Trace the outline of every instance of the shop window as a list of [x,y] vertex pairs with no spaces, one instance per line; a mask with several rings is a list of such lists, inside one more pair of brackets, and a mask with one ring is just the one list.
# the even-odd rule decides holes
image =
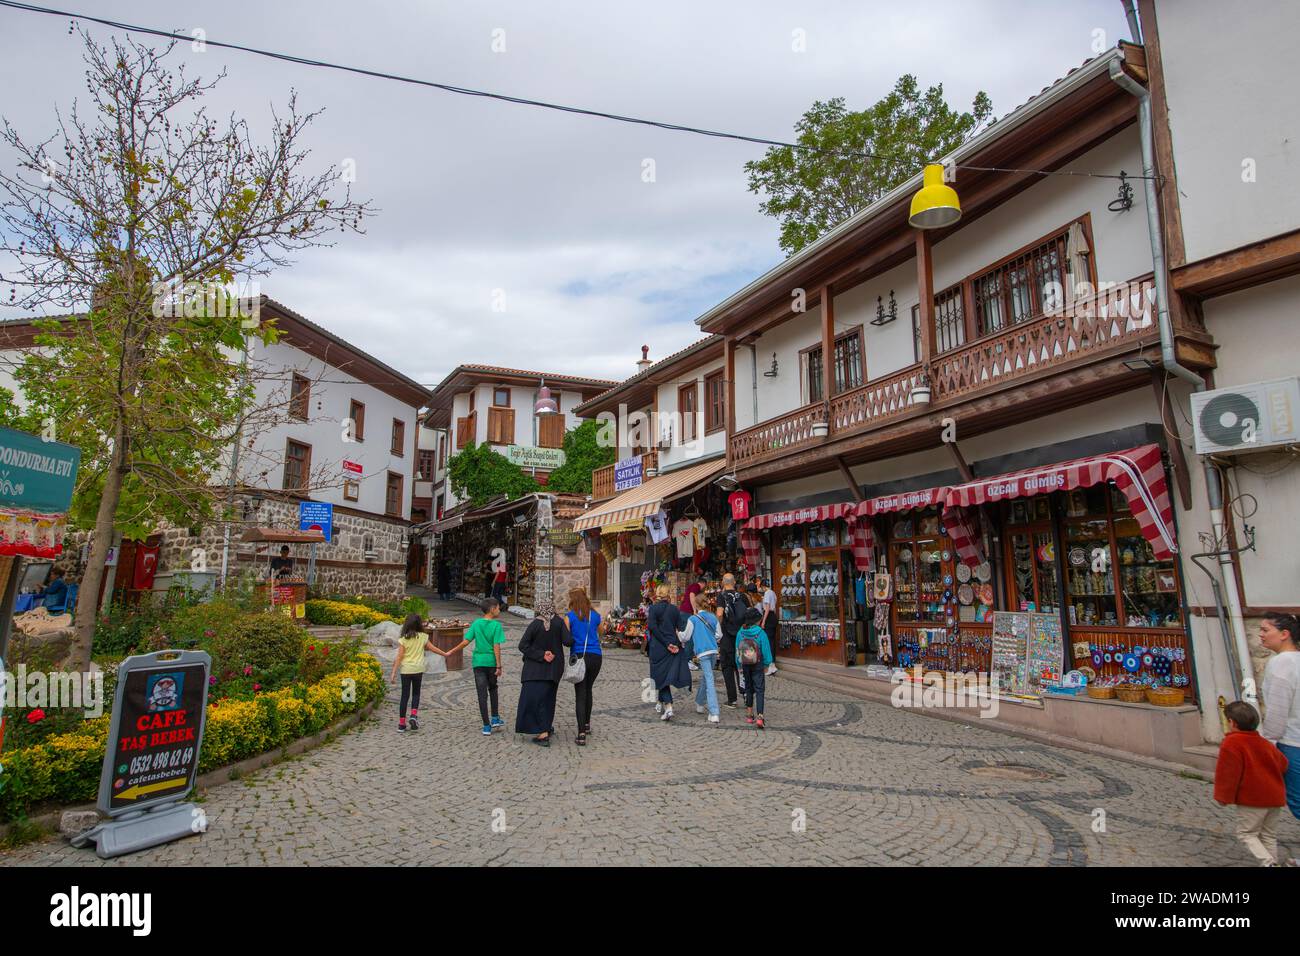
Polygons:
[[353,422],[352,434],[353,440],[361,443],[364,439],[365,405],[358,401],[351,399],[349,409],[349,417]]
[[310,470],[311,446],[289,439],[286,446],[284,471],[282,487],[286,490],[302,493],[307,492]]
[[299,420],[306,421],[309,415],[310,393],[310,381],[304,376],[293,372],[290,388],[289,403],[289,416]]
[[1117,626],[1136,628],[1179,628],[1182,623],[1177,572],[1172,562],[1157,561],[1122,493],[1110,484],[1077,490],[1066,495],[1065,547],[1067,592],[1071,622],[1078,625]]
[[944,592],[952,586],[953,558],[949,539],[940,532],[941,523],[937,508],[922,511],[910,512],[894,519],[890,531],[890,562],[895,578],[894,614],[897,623],[946,624]]
[[390,451],[393,456],[404,457],[404,443],[405,423],[401,420],[393,418],[392,427],[391,446]]
[[1009,563],[1016,600],[1014,609],[1033,610],[1044,613],[1060,613],[1060,591],[1056,568],[1055,536],[1050,501],[1045,495],[1011,502],[1009,506],[1008,531]]
[[387,475],[385,510],[386,515],[400,517],[402,510],[403,475],[389,471]]
[[707,375],[704,380],[705,400],[705,428],[707,434],[723,429],[726,423],[726,384],[723,370],[721,369]]

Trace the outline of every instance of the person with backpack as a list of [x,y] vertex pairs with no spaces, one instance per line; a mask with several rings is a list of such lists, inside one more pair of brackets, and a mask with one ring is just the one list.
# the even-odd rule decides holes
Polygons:
[[736,655],[744,681],[746,713],[746,723],[765,729],[764,709],[765,675],[766,668],[773,663],[771,648],[766,633],[761,626],[762,612],[757,608],[750,608],[745,612],[744,625],[737,634]]
[[737,707],[738,701],[736,650],[736,637],[743,624],[744,614],[749,606],[736,587],[736,578],[731,572],[723,576],[723,590],[719,595],[717,609],[720,626],[719,659],[726,689],[726,706]]
[[704,714],[707,700],[708,722],[720,723],[719,708],[714,680],[713,667],[719,652],[717,638],[720,633],[720,625],[714,612],[716,605],[702,594],[697,600],[697,610],[685,620],[685,630],[678,634],[683,643],[690,646],[698,663],[700,682],[695,701],[697,714]]

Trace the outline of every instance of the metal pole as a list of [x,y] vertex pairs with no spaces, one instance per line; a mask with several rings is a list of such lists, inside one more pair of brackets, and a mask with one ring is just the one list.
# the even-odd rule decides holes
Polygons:
[[233,445],[228,487],[226,520],[224,521],[221,572],[221,588],[226,586],[228,574],[230,543],[230,523],[233,517],[233,512],[240,448],[242,441],[242,418],[243,408],[242,393],[247,384],[248,347],[246,340],[242,352],[240,378],[241,400],[239,412],[240,417]]

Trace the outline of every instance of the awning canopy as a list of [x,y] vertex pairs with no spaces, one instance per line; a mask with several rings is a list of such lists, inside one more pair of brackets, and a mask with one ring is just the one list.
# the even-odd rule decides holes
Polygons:
[[851,531],[851,543],[856,565],[860,570],[869,570],[871,563],[871,551],[872,541],[869,523],[858,521],[857,504],[849,502],[825,505],[764,514],[755,516],[748,521],[741,532],[741,542],[746,564],[752,571],[757,569],[760,550],[759,532],[773,528],[835,520],[844,520],[849,523]]
[[725,459],[715,459],[704,463],[681,469],[652,478],[577,518],[574,523],[574,530],[581,531],[596,528],[604,529],[639,521],[658,512],[664,503],[691,492],[710,481],[725,468]]
[[441,533],[460,526],[465,520],[465,514],[460,514],[430,523],[428,530],[434,533]]
[[[1032,468],[962,484],[949,489],[944,501],[948,508],[968,508],[987,503],[1092,486],[1112,481],[1125,496],[1135,519],[1158,560],[1171,560],[1178,550],[1173,527],[1173,512],[1160,445],[1148,444],[1133,449]],[[961,554],[962,546],[954,536],[954,545]]]
[[930,488],[877,497],[859,503],[856,507],[856,512],[859,517],[924,508],[942,504],[949,489],[945,486]]

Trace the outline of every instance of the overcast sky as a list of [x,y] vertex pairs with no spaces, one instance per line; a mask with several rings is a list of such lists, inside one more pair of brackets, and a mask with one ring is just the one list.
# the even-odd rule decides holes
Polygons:
[[[355,161],[354,193],[379,209],[364,234],[300,255],[295,264],[263,280],[261,290],[427,385],[464,361],[620,379],[632,373],[643,343],[657,359],[699,338],[694,318],[781,260],[777,224],[758,213],[759,197],[747,192],[743,163],[763,154],[758,146],[556,113],[207,48],[199,54],[183,43],[172,55],[203,76],[229,73],[208,102],[216,113],[236,111],[258,129],[295,88],[304,107],[326,109],[311,136],[319,166]],[[1107,46],[1128,38],[1120,0],[940,2],[677,2],[424,2],[68,0],[63,5],[108,18],[186,32],[201,27],[213,39],[537,99],[788,141],[798,116],[815,100],[844,95],[851,108],[865,108],[887,92],[901,73],[914,72],[923,87],[940,82],[951,105],[968,110],[977,90],[987,91],[1000,117],[1093,54],[1094,30],[1104,30]],[[32,140],[52,132],[54,108],[86,96],[79,38],[68,35],[68,20],[0,8],[0,113]],[[642,181],[643,160],[654,159],[655,182]],[[795,30],[805,31],[806,52],[792,50]],[[505,312],[492,309],[495,289],[504,292]],[[0,148],[0,163],[12,171],[14,157]],[[110,30],[90,24],[93,35],[107,41]]]

